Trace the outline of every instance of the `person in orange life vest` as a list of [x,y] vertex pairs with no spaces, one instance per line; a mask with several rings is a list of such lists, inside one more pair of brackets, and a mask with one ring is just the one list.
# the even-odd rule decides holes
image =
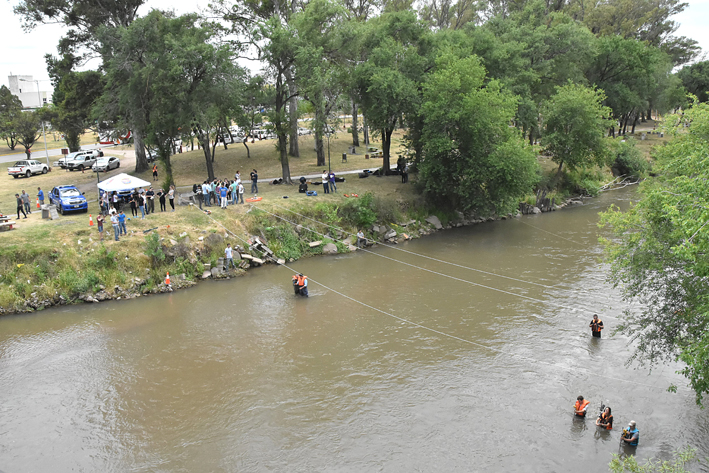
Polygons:
[[305,276],[301,273],[297,274],[299,275],[294,275],[293,278],[294,291],[296,295],[299,294],[305,297],[309,297],[307,285],[308,286],[307,276]]
[[601,338],[601,330],[604,328],[602,320],[601,320],[597,317],[599,316],[594,314],[593,318],[589,326],[592,330],[592,336],[594,337]]
[[158,180],[158,168],[157,164],[154,164],[152,170],[153,176],[153,180],[156,181]]
[[611,407],[606,407],[602,413],[598,417],[596,421],[596,425],[604,428],[611,431],[613,423],[613,417],[611,413]]
[[589,401],[584,399],[583,396],[579,395],[576,402],[574,406],[575,415],[582,417],[585,417],[587,408],[589,404]]

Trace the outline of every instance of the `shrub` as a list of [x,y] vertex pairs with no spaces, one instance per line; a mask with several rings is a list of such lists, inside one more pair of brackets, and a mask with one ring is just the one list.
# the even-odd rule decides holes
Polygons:
[[368,228],[375,224],[377,219],[377,214],[374,209],[374,195],[370,192],[368,192],[359,198],[349,200],[339,208],[339,213],[342,218],[359,228]]
[[145,239],[144,254],[150,258],[153,265],[160,265],[165,259],[165,255],[162,249],[159,236],[156,232],[151,232]]
[[624,142],[613,142],[612,155],[614,156],[611,168],[614,176],[626,176],[637,180],[645,176],[650,169],[650,165],[643,156],[641,151],[636,148],[634,141],[628,140]]

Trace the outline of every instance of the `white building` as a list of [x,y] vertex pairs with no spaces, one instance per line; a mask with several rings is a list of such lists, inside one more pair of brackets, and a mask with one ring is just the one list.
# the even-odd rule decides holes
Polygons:
[[18,97],[21,101],[24,108],[37,108],[49,103],[51,103],[51,91],[46,91],[38,90],[38,83],[46,81],[35,81],[31,75],[8,75],[9,88],[12,94]]

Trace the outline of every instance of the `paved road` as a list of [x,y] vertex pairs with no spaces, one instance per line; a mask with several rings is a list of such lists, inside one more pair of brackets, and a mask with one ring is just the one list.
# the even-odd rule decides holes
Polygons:
[[[49,149],[46,154],[43,148],[40,150],[37,146],[32,153],[31,158],[42,162],[46,162],[48,153],[50,166],[53,160],[53,157],[61,156],[61,148],[53,149]],[[0,163],[6,163],[26,159],[26,154],[23,152],[0,156]],[[101,148],[108,148],[115,145],[95,145],[86,145],[81,147],[82,150],[87,150]]]

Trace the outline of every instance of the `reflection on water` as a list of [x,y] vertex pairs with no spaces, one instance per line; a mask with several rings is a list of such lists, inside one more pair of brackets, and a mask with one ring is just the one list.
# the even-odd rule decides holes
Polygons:
[[[623,206],[633,194],[627,189],[592,200],[588,205],[549,214],[452,230],[401,245],[404,249],[518,279],[503,279],[381,247],[378,253],[490,288],[453,280],[365,253],[298,261],[293,267],[333,289],[389,313],[478,344],[471,345],[412,326],[365,307],[313,283],[309,300],[293,296],[287,269],[267,266],[235,280],[202,284],[192,289],[158,297],[52,310],[0,320],[0,468],[6,471],[500,471],[606,471],[612,453],[619,453],[620,428],[635,418],[642,433],[638,457],[667,456],[675,448],[691,443],[709,456],[709,421],[685,388],[675,395],[664,392],[669,383],[684,384],[673,366],[651,372],[623,366],[630,352],[623,337],[607,338],[625,307],[616,291],[607,285],[598,242],[597,213],[612,203]],[[601,399],[612,405],[616,428],[608,433],[594,426]],[[573,418],[572,405],[579,393],[591,401],[588,419]],[[591,338],[588,323],[597,312],[607,326],[602,340]]]

